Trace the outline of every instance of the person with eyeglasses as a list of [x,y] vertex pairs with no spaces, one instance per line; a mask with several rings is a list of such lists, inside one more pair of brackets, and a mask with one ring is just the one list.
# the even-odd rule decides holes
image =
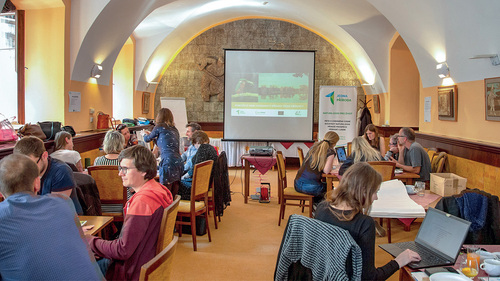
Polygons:
[[391,157],[392,157],[397,160],[398,160],[399,156],[399,152],[398,143],[397,138],[398,140],[398,135],[396,134],[391,136],[390,135],[389,147],[389,151],[385,154],[384,159],[387,161],[389,161]]
[[98,263],[107,280],[139,280],[141,266],[152,259],[156,253],[156,244],[160,229],[164,209],[168,207],[173,201],[172,195],[167,187],[155,181],[157,167],[156,159],[151,151],[146,147],[138,145],[124,150],[119,154],[119,174],[125,187],[134,189],[135,193],[127,202],[124,209],[124,221],[119,238],[112,240],[105,240],[101,238],[88,235],[86,237],[91,249],[97,256],[102,257]]
[[76,210],[79,215],[83,214],[82,208],[78,200],[76,192],[76,184],[71,167],[59,160],[49,156],[41,139],[33,136],[26,136],[17,142],[13,151],[14,154],[20,154],[28,156],[32,161],[36,163],[39,169],[41,180],[41,188],[38,192],[39,195],[52,194],[62,194],[71,198],[74,204]]
[[418,174],[420,175],[419,181],[424,181],[428,182],[430,180],[431,166],[430,160],[428,154],[420,144],[415,141],[415,134],[413,129],[408,127],[404,127],[400,129],[398,134],[399,156],[397,161],[394,157],[391,157],[390,161],[396,163],[396,167],[402,169],[407,172]]

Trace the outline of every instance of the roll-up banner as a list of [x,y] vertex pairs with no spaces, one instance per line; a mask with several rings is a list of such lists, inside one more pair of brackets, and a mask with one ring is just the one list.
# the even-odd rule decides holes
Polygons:
[[340,146],[344,146],[356,136],[356,121],[357,99],[357,94],[356,87],[352,86],[320,86],[319,101],[319,114],[318,135],[318,139],[322,139],[326,132],[330,131],[334,131],[339,135],[340,139],[337,145]]

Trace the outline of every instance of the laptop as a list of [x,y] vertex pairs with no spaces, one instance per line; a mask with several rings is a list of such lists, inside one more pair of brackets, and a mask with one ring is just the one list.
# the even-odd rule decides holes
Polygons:
[[420,228],[415,241],[379,245],[379,247],[395,257],[408,248],[420,254],[421,262],[407,264],[410,268],[415,269],[439,266],[452,265],[454,264],[470,227],[470,222],[433,208],[429,208]]
[[340,146],[335,148],[337,154],[338,160],[341,164],[342,163],[346,161],[346,153],[345,148],[344,146]]

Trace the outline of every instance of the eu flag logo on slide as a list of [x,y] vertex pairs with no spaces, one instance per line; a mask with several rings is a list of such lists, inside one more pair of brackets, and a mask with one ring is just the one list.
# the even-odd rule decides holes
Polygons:
[[334,104],[334,91],[332,91],[332,92],[326,95],[325,97],[329,97],[332,104],[333,106]]

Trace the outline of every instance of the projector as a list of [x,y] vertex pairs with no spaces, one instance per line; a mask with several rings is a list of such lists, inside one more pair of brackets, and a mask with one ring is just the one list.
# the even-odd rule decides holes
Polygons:
[[273,147],[271,146],[251,146],[249,149],[249,154],[252,156],[272,156],[273,154]]

